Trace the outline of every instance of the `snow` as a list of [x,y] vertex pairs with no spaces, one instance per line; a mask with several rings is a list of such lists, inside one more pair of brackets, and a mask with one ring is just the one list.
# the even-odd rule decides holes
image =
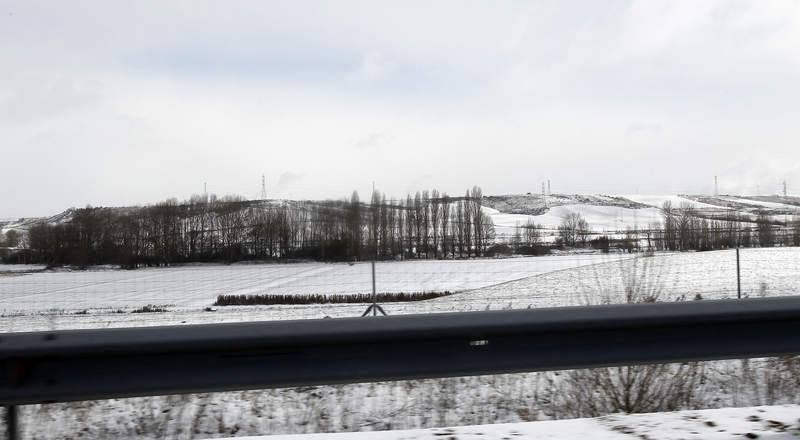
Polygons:
[[619,440],[638,438],[657,440],[699,439],[716,440],[739,438],[785,439],[796,438],[799,428],[800,405],[783,405],[779,406],[768,406],[624,415],[613,415],[592,419],[580,419],[439,428],[396,431],[379,431],[355,433],[341,433],[237,437],[238,440],[342,440],[346,439],[361,440],[402,440],[449,439],[472,440],[547,439],[576,439]]
[[40,271],[45,269],[47,267],[44,265],[39,265],[17,264],[0,264],[0,274],[9,273],[19,273]]
[[695,201],[676,195],[647,195],[635,194],[633,195],[622,195],[620,196],[633,201],[658,208],[661,208],[666,201],[670,202],[673,208],[678,208],[684,205],[688,205],[696,209],[722,209],[718,206]]
[[590,205],[563,205],[549,210],[547,214],[537,217],[538,221],[550,228],[556,228],[560,225],[563,218],[574,213],[582,215],[586,220],[593,231],[623,231],[628,227],[635,227],[641,229],[646,229],[654,223],[660,222],[662,215],[658,209],[652,208],[632,209],[628,208]]
[[[22,418],[31,438],[62,438],[67,431],[88,439],[123,438],[208,438],[221,436],[379,430],[495,423],[513,423],[509,425],[431,429],[360,434],[348,433],[329,438],[450,438],[565,438],[664,438],[739,438],[750,431],[764,438],[781,438],[764,423],[745,420],[760,409],[745,410],[730,417],[702,411],[655,415],[620,416],[535,423],[522,422],[570,417],[564,371],[518,374],[173,396],[164,396],[22,407]],[[366,307],[362,304],[218,307],[212,312],[203,310],[214,299],[213,290],[230,283],[238,292],[270,285],[285,292],[319,290],[356,291],[369,283],[370,264],[247,264],[227,266],[204,265],[130,271],[111,270],[10,274],[0,277],[0,288],[7,294],[24,285],[35,297],[30,302],[8,297],[2,304],[9,309],[0,319],[0,331],[99,328],[359,316]],[[458,294],[422,302],[384,304],[389,315],[590,304],[600,302],[621,302],[625,287],[635,278],[639,289],[660,294],[660,301],[690,300],[698,293],[705,299],[736,297],[735,252],[731,251],[667,253],[647,257],[624,255],[569,255],[493,260],[379,262],[377,269],[379,290],[457,286],[470,288]],[[774,370],[762,360],[750,360],[748,369],[742,361],[705,362],[705,379],[690,407],[716,407],[796,402],[797,392],[790,384],[786,393],[765,384]],[[743,295],[770,296],[800,293],[800,248],[742,249],[741,254]],[[137,305],[174,303],[166,313],[118,313],[104,308],[110,304]],[[773,411],[760,418],[790,423],[799,417],[797,407],[787,407],[791,417]],[[184,297],[179,291],[188,287],[195,290]],[[36,288],[50,288],[36,297]]]
[[720,199],[754,206],[764,208],[785,210],[796,211],[800,210],[800,207],[788,204],[765,201],[762,200],[750,199],[746,197],[738,197],[730,196],[728,197],[717,197]]
[[[366,306],[362,304],[331,304],[216,307],[213,312],[204,310],[214,301],[216,291],[235,291],[223,288],[227,282],[238,283],[237,291],[253,291],[263,284],[278,284],[281,280],[268,277],[302,271],[306,278],[290,276],[280,292],[291,292],[295,287],[305,292],[317,287],[322,291],[354,292],[371,285],[369,265],[322,265],[308,263],[297,265],[242,265],[99,272],[47,273],[0,277],[1,301],[0,331],[13,331],[190,324],[360,316]],[[495,260],[466,260],[462,261],[379,263],[376,270],[378,291],[406,291],[461,286],[460,293],[428,301],[383,304],[389,315],[568,306],[624,301],[622,294],[634,279],[642,279],[637,286],[663,301],[692,300],[698,295],[704,299],[737,298],[735,250],[709,252],[663,253],[648,257],[621,255],[565,255]],[[794,295],[800,292],[800,248],[741,249],[741,281],[743,297]],[[129,310],[149,303],[169,306],[166,313],[134,314]],[[24,280],[40,276],[56,284],[18,284]],[[72,290],[60,291],[56,287],[71,276]],[[24,287],[32,298],[15,298]],[[319,272],[317,268],[326,266],[342,272]],[[47,292],[35,294],[35,289],[50,288]],[[133,277],[114,281],[109,277]],[[180,292],[183,288],[194,289],[190,292]],[[118,307],[127,313],[117,313]]]
[[377,431],[354,433],[307,434],[247,437],[240,437],[236,440],[344,440],[348,439],[359,440],[436,440],[449,439],[472,440],[543,439],[585,439],[608,440],[630,440],[630,437],[620,432],[607,429],[598,419],[574,419],[566,420],[469,426],[397,431]]
[[646,229],[661,222],[663,217],[659,209],[653,208],[643,208],[635,209],[616,206],[609,206],[578,204],[568,204],[550,208],[545,214],[539,215],[510,214],[500,213],[495,210],[484,208],[485,212],[489,215],[494,223],[496,235],[507,238],[514,234],[517,226],[524,226],[529,220],[543,228],[542,233],[546,241],[551,241],[546,237],[554,237],[565,216],[576,213],[584,217],[587,221],[591,231],[602,233],[623,233],[628,227],[640,229]]
[[[134,308],[149,304],[199,308],[211,305],[219,294],[351,294],[372,292],[371,263],[346,264],[316,263],[281,264],[204,265],[132,270],[47,271],[0,277],[0,311],[8,313],[30,311]],[[554,271],[607,261],[610,257],[597,254],[566,258],[558,257],[538,257],[468,260],[429,260],[394,262],[377,262],[376,267],[376,283],[378,292],[466,291]]]

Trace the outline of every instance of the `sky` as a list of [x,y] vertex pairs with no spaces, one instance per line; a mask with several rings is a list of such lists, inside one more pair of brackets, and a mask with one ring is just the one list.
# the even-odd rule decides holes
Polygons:
[[775,194],[786,179],[790,193],[800,194],[800,2],[779,0],[518,1],[161,1],[0,1],[0,218],[49,215],[70,207],[135,205],[204,192],[259,198],[263,173],[269,198],[345,198],[355,189],[366,199],[373,185],[394,197],[432,187],[455,195],[479,184],[485,194],[537,192],[548,178],[553,192],[634,194],[712,193],[715,174],[722,193]]

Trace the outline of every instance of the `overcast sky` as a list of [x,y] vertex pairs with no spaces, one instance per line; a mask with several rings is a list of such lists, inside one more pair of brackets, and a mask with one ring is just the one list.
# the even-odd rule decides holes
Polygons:
[[70,206],[143,204],[202,192],[206,181],[210,192],[258,197],[262,172],[271,198],[341,198],[356,189],[366,198],[372,182],[391,195],[435,187],[456,194],[477,183],[488,194],[538,191],[543,180],[551,179],[553,192],[614,193],[711,193],[714,175],[719,175],[721,192],[776,193],[785,178],[791,192],[800,194],[800,1],[483,1],[314,2],[310,1],[0,1],[0,218],[52,214]]

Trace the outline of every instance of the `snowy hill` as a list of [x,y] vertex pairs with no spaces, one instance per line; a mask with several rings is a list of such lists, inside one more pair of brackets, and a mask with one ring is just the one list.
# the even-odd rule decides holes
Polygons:
[[763,212],[781,221],[800,218],[800,197],[764,196],[752,196],[658,195],[611,195],[527,194],[521,195],[484,196],[484,211],[493,219],[498,237],[507,237],[513,234],[516,227],[531,221],[543,228],[544,235],[555,232],[564,216],[573,213],[581,214],[588,222],[591,229],[596,232],[619,234],[628,228],[645,229],[664,221],[661,209],[665,202],[671,203],[673,208],[692,207],[700,217],[716,217],[732,214],[740,215],[754,221],[757,214]]
[[15,219],[6,219],[0,220],[0,232],[4,233],[10,230],[14,230],[25,233],[34,225],[44,222],[50,224],[58,224],[67,222],[71,220],[75,212],[75,209],[71,208],[50,217],[35,217]]

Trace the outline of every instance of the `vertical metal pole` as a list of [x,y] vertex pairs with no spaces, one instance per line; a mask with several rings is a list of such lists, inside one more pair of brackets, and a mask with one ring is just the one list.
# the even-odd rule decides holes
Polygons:
[[[377,246],[378,238],[377,231],[373,230],[373,258],[371,266],[372,278],[372,282],[373,316],[377,316],[377,303],[376,288],[375,271],[375,267],[378,251]],[[372,186],[372,196],[375,200],[375,183],[373,179]],[[375,206],[372,206],[374,216],[377,211]]]
[[376,288],[375,265],[375,260],[373,260],[371,265],[372,267],[372,288],[373,316],[377,316],[377,303]]
[[736,257],[737,279],[737,298],[741,300],[741,287],[740,266],[740,250],[737,246],[736,251]]
[[16,405],[8,405],[6,408],[6,418],[7,440],[16,440],[19,438],[18,425],[18,409]]

